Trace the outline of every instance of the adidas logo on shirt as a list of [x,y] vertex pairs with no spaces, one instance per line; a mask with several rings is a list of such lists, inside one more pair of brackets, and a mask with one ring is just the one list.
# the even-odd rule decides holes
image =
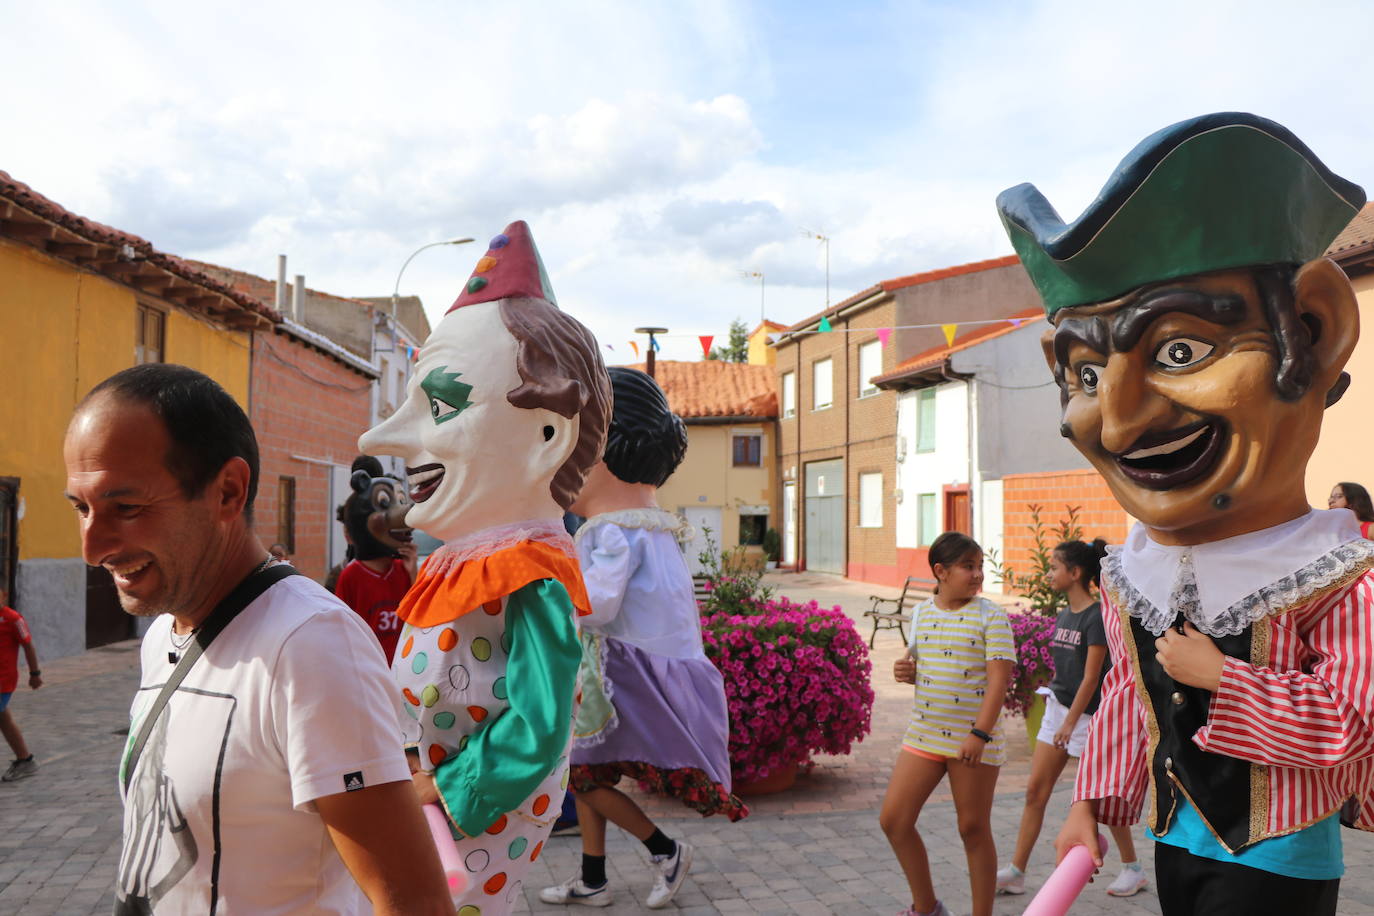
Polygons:
[[343,775],[344,790],[350,792],[360,790],[365,787],[362,771],[357,771]]

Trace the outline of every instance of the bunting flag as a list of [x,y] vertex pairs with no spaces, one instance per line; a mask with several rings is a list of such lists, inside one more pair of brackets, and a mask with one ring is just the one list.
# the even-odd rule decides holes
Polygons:
[[780,335],[771,333],[767,335],[767,342],[771,344],[776,343]]
[[1008,318],[1008,322],[1012,324],[1014,328],[1019,328],[1022,323],[1025,319],[1015,318]]
[[876,328],[876,334],[881,346],[885,347],[888,343],[888,342],[892,333],[892,328]]
[[948,346],[952,346],[957,330],[958,325],[951,323],[949,324],[942,324],[941,327]]
[[603,345],[609,350],[613,352],[614,352],[614,347],[610,344],[608,343]]
[[828,332],[832,331],[832,327],[828,317],[822,317],[817,329],[818,332]]
[[637,342],[632,340],[628,342],[632,349],[635,355],[635,359],[639,359],[639,350]]
[[658,352],[662,349],[661,348],[656,337],[651,337],[650,341],[650,345],[653,351]]
[[702,335],[698,337],[703,351],[703,358],[709,358],[711,348],[714,335]]

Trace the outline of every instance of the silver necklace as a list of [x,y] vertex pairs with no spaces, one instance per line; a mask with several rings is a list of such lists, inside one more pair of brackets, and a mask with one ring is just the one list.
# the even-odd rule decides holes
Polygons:
[[[183,653],[200,630],[200,626],[193,628],[185,635],[183,640],[178,642],[173,623],[168,632],[169,641],[173,647],[167,654],[169,664],[176,665],[180,660]],[[270,553],[246,578],[251,578],[264,570],[272,563],[273,559]]]

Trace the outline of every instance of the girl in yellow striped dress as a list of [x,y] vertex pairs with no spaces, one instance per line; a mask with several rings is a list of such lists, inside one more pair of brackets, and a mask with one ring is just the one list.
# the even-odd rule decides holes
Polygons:
[[913,903],[898,916],[949,916],[935,894],[926,850],[916,826],[923,805],[947,773],[969,867],[973,916],[991,916],[998,859],[989,819],[999,768],[1005,760],[1005,748],[998,723],[1016,652],[1006,613],[996,604],[978,595],[983,582],[983,552],[977,543],[961,533],[948,532],[938,537],[929,549],[929,561],[937,583],[934,596],[914,608],[908,653],[894,664],[895,680],[916,686],[913,710],[880,814],[880,823],[909,882]]

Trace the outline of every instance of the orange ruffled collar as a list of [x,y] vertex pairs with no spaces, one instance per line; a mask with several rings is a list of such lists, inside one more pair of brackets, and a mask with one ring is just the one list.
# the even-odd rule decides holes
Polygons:
[[578,616],[590,614],[590,606],[578,561],[566,551],[545,541],[527,540],[455,564],[434,562],[438,554],[428,560],[400,604],[398,614],[402,620],[416,627],[429,627],[448,623],[493,602],[499,607],[499,600],[535,580],[557,579],[567,591]]

